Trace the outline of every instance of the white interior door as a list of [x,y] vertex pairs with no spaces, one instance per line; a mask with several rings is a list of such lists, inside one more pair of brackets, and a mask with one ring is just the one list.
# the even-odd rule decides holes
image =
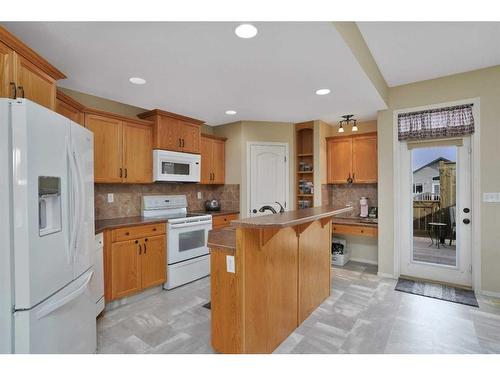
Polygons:
[[288,197],[289,188],[288,149],[288,144],[278,144],[262,143],[256,144],[250,143],[248,147],[249,169],[247,177],[249,189],[248,193],[249,199],[249,203],[248,207],[250,216],[257,216],[270,214],[270,210],[263,213],[259,212],[260,208],[266,205],[272,206],[278,213],[281,207],[275,202],[279,202],[287,210],[289,206]]
[[[405,142],[400,142],[400,180],[401,234],[401,255],[400,274],[408,276],[467,286],[472,285],[471,260],[472,236],[472,211],[471,150],[470,137],[463,139],[463,145],[433,146],[418,147],[410,150]],[[422,189],[415,191],[413,186],[418,183],[422,185]]]

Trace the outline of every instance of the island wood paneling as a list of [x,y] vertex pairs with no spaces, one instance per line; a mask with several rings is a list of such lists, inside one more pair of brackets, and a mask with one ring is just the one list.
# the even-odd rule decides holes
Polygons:
[[291,227],[279,230],[262,248],[260,244],[260,235],[259,230],[249,229],[237,229],[237,237],[241,236],[242,249],[244,260],[244,284],[243,288],[244,300],[244,347],[245,353],[271,353],[297,326],[297,309],[298,297],[297,292],[298,274],[297,261],[298,263],[297,240],[295,230]]
[[331,243],[330,239],[331,227],[330,222],[323,227],[320,221],[315,221],[306,229],[300,234],[299,242],[298,261],[298,323],[299,325],[330,295]]
[[242,280],[240,276],[242,273],[241,257],[236,259],[241,262],[235,265],[235,273],[226,272],[226,256],[235,256],[235,251],[230,249],[218,247],[219,248],[212,248],[210,257],[211,277],[211,345],[217,352],[231,354],[240,353],[244,353],[243,342],[244,329],[243,324],[243,309]]

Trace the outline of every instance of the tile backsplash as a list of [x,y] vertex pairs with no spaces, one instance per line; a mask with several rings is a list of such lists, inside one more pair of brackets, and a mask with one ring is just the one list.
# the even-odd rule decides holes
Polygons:
[[[204,209],[204,202],[209,199],[216,199],[220,200],[222,209],[229,209],[227,210],[239,209],[239,185],[210,185],[188,184],[164,183],[156,183],[152,184],[95,184],[95,220],[103,219],[138,216],[141,216],[141,197],[144,195],[169,195],[186,194],[188,202],[188,210],[193,211]],[[114,193],[114,199],[113,203],[108,203],[107,198],[107,193]],[[197,192],[201,192],[203,198],[197,199]]]
[[322,204],[325,205],[331,204],[336,205],[342,205],[351,203],[353,206],[352,216],[359,216],[360,212],[360,208],[359,201],[362,196],[368,198],[368,203],[369,207],[378,206],[378,188],[377,184],[354,184],[350,185],[344,184],[324,184],[322,187]]

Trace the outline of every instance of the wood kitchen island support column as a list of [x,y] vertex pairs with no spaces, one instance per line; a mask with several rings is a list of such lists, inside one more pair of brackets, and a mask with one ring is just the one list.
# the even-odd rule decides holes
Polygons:
[[[331,234],[331,220],[333,215],[351,210],[319,207],[296,211],[290,211],[286,213],[233,221],[232,225],[237,229],[224,229],[212,231],[209,236],[209,245],[211,249],[211,307],[212,345],[215,350],[222,353],[270,353],[296,329],[330,294]],[[235,273],[228,271],[228,259],[234,257]]]

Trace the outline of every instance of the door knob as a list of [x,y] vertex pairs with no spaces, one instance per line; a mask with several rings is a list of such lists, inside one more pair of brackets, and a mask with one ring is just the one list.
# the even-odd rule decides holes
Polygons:
[[254,214],[257,213],[257,209],[253,209],[252,211]]
[[468,208],[464,208],[463,211],[465,213],[469,213],[470,211],[470,209]]
[[463,219],[463,223],[466,224],[470,224],[470,219],[466,218],[467,219]]

